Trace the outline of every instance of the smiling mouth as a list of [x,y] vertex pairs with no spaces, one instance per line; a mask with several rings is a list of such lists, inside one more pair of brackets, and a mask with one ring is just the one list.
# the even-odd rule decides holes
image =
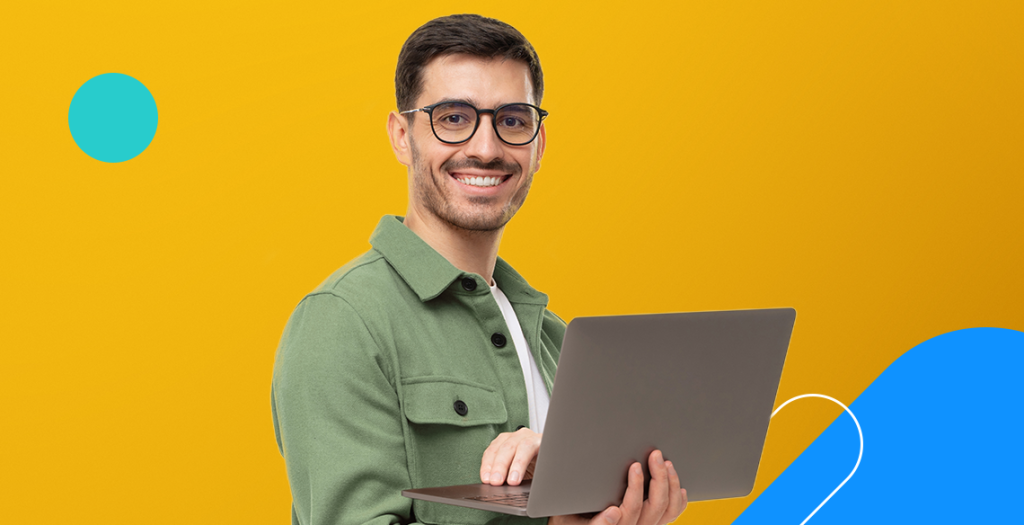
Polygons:
[[476,187],[492,187],[500,184],[512,176],[511,175],[493,176],[477,176],[451,175],[454,179],[463,184]]

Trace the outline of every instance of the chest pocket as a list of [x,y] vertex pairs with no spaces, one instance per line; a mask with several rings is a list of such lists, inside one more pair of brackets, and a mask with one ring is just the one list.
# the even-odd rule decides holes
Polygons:
[[[502,395],[488,386],[450,377],[430,376],[403,380],[403,411],[408,422],[409,434],[407,449],[413,486],[417,488],[479,483],[480,462],[484,451],[490,443],[504,428],[508,418]],[[435,524],[456,523],[482,523],[499,515],[489,512],[423,501],[414,499],[413,510],[418,521]]]

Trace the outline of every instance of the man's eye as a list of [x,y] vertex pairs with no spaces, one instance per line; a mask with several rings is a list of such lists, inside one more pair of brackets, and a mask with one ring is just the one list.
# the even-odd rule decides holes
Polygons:
[[502,119],[501,124],[504,127],[509,128],[513,128],[522,127],[524,124],[520,119],[512,117],[506,117]]
[[441,122],[447,125],[464,125],[469,123],[469,119],[465,115],[457,114],[452,114],[448,115],[445,115],[440,118]]

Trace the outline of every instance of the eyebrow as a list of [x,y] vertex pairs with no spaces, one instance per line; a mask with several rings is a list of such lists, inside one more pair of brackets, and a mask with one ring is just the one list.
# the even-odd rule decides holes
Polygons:
[[445,98],[431,105],[447,103],[457,103],[466,104],[474,107],[478,107],[477,103],[473,99],[469,98],[461,99],[463,98]]
[[[466,104],[471,106],[475,108],[480,108],[480,105],[471,98],[445,98],[443,99],[430,105],[433,105],[447,103],[457,103]],[[507,103],[500,103],[495,106],[495,108],[504,105],[516,103],[526,103],[524,102],[511,102]]]

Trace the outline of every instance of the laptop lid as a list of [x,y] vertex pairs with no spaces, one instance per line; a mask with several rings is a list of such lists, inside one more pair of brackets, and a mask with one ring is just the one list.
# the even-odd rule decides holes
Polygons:
[[796,315],[793,308],[575,318],[567,328],[526,514],[535,517],[600,511],[610,505],[619,505],[626,488],[626,472],[631,463],[639,460],[649,481],[646,457],[653,449],[661,449],[666,459],[672,461],[690,501],[746,496],[752,491]]

